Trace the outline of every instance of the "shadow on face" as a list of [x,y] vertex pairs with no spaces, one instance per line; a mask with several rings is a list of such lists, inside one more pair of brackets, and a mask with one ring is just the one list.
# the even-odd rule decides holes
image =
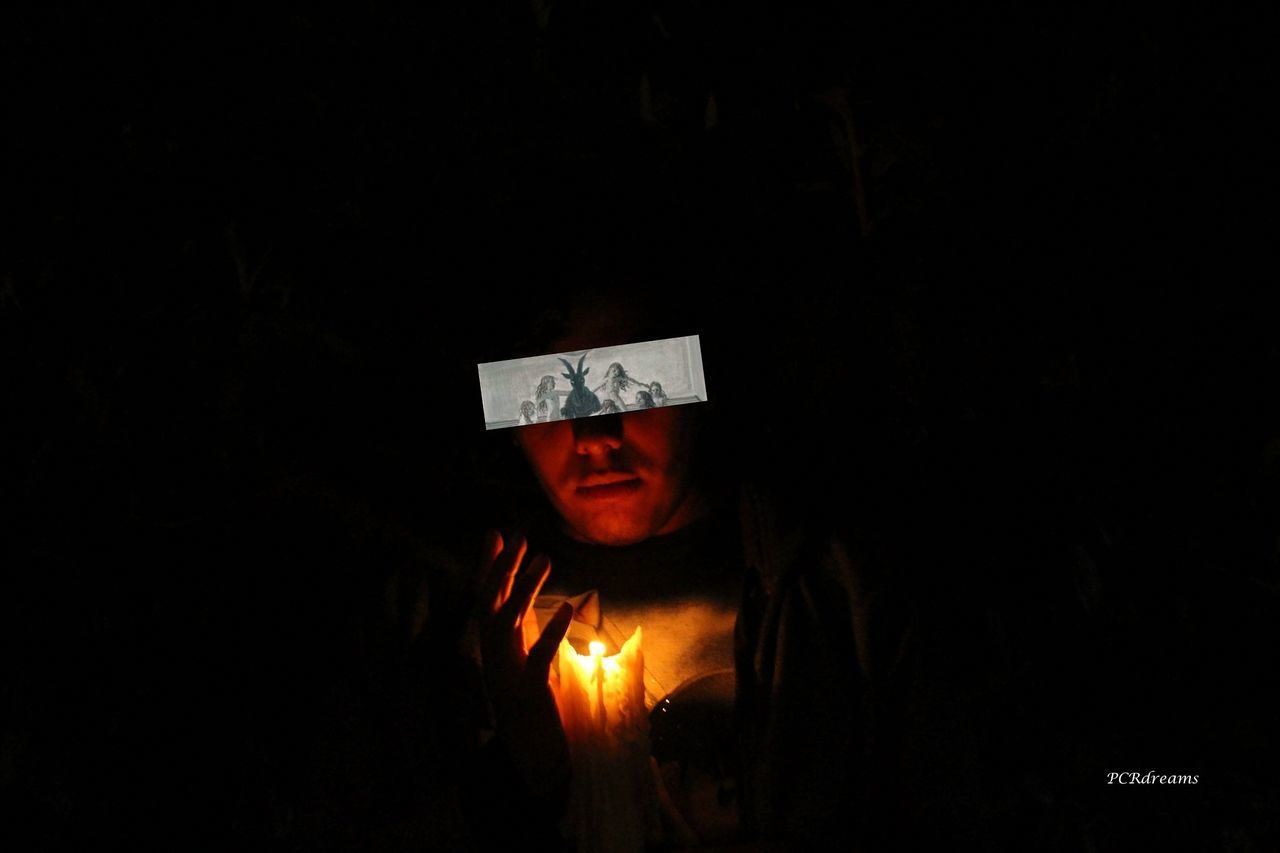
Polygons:
[[515,437],[544,491],[574,537],[580,540],[608,545],[630,544],[681,529],[701,515],[701,501],[692,476],[697,417],[690,407],[681,406],[567,420],[522,427]]

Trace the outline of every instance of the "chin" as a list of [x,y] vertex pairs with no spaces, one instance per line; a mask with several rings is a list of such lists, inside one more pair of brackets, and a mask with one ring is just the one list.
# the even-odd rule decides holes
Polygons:
[[609,546],[621,546],[635,544],[654,536],[654,531],[650,525],[641,521],[643,514],[619,513],[607,513],[578,519],[571,524],[576,537],[592,543]]

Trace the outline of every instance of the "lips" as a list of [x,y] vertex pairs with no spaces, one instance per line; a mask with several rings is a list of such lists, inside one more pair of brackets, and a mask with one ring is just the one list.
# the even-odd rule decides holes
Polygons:
[[592,474],[584,478],[575,490],[579,497],[589,500],[603,500],[629,496],[641,487],[642,481],[632,473],[612,472],[603,474]]

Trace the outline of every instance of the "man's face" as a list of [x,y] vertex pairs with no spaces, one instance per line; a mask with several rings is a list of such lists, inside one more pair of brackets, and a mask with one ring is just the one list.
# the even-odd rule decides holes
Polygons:
[[690,465],[696,418],[682,406],[549,422],[517,428],[515,436],[548,497],[577,539],[607,545],[626,545],[678,530],[696,518],[701,508],[692,487]]

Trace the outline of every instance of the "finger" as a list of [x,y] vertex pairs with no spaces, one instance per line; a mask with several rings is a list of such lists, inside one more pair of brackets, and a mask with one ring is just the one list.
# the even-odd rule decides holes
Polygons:
[[549,558],[539,554],[531,563],[529,567],[530,577],[536,577],[537,581],[532,590],[525,607],[520,612],[518,623],[522,624],[536,605],[537,598],[550,574],[551,567]]
[[570,602],[563,602],[530,650],[527,661],[527,673],[541,682],[547,680],[550,665],[572,621],[574,610]]
[[505,545],[494,561],[489,587],[484,592],[484,600],[491,613],[496,613],[509,600],[518,570],[523,560],[528,545],[523,537],[516,535],[505,540]]
[[504,546],[504,541],[500,532],[495,529],[489,529],[485,533],[478,564],[479,570],[475,579],[474,589],[477,595],[489,600],[486,591],[493,585],[496,574],[495,563]]
[[537,555],[518,576],[509,596],[497,615],[497,621],[505,626],[515,627],[519,625],[550,572],[550,560],[544,555]]
[[503,602],[511,597],[514,582],[527,550],[527,542],[522,535],[515,534],[507,538],[508,545],[503,554],[503,558],[511,560],[509,566],[504,567],[502,593]]
[[531,640],[539,630],[538,621],[534,612],[539,595],[550,573],[550,560],[544,556],[540,555],[531,562],[529,569],[531,576],[537,576],[537,581],[525,607],[519,614],[516,624],[521,637],[520,650],[527,654],[528,649],[532,644]]

